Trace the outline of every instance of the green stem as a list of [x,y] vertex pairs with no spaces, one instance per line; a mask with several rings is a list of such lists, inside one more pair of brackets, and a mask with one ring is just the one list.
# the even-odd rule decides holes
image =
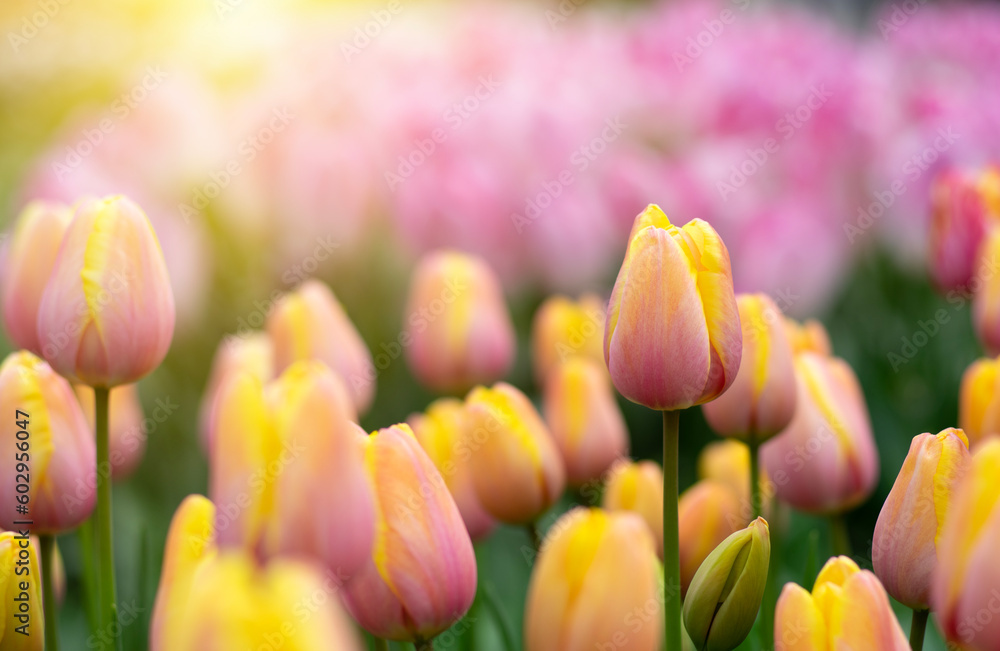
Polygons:
[[481,584],[484,601],[492,612],[499,626],[506,651],[514,651],[518,648],[515,642],[515,636],[513,632],[513,627],[504,610],[495,592],[491,582],[487,581]]
[[911,651],[922,651],[923,643],[929,614],[929,610],[925,609],[919,610],[913,610],[913,616],[911,621],[910,638]]
[[851,545],[846,523],[842,515],[837,514],[830,516],[830,523],[833,549],[834,555],[851,557]]
[[56,545],[54,535],[39,535],[42,570],[44,622],[45,632],[45,650],[50,651],[58,651],[59,647],[58,634],[58,606],[55,593],[55,564]]
[[109,455],[109,389],[94,387],[95,401],[97,453],[97,527],[98,579],[99,609],[102,632],[112,637],[116,641],[112,646],[117,646],[120,642],[115,635],[117,615],[113,540],[111,478]]
[[542,540],[537,527],[537,522],[533,521],[525,525],[532,544],[535,550],[538,551],[541,549]]
[[389,647],[388,643],[385,639],[375,636],[374,639],[374,643],[375,651],[388,651]]
[[663,411],[663,501],[664,593],[665,635],[666,649],[671,650],[681,650],[681,591],[679,549],[678,498],[679,438],[679,411]]
[[86,597],[84,601],[86,613],[91,632],[98,633],[101,617],[99,613],[98,604],[100,603],[98,591],[95,543],[94,518],[92,517],[78,527],[77,534],[81,552],[84,590]]
[[433,651],[433,640],[423,640],[418,638],[414,643],[416,651]]
[[751,433],[748,446],[750,453],[750,471],[751,493],[752,511],[754,520],[762,515],[762,500],[760,488],[759,455],[759,443],[756,437]]

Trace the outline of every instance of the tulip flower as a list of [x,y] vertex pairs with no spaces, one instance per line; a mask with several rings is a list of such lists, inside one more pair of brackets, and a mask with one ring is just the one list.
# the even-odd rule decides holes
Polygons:
[[978,255],[980,272],[970,285],[973,291],[972,306],[972,318],[976,333],[987,353],[993,356],[1000,354],[1000,271],[1000,228],[994,228],[984,239]]
[[216,509],[210,500],[199,495],[190,495],[183,501],[172,518],[166,541],[162,570],[151,619],[149,647],[150,651],[166,651],[179,648],[186,621],[185,613],[195,578],[201,569],[215,558],[217,551],[215,536]]
[[318,359],[339,375],[348,388],[357,412],[363,415],[369,408],[375,395],[375,372],[371,354],[340,303],[326,285],[316,280],[307,280],[295,290],[282,298],[267,319],[266,328],[273,342],[275,369],[279,373],[297,361]]
[[568,483],[573,486],[579,486],[602,476],[616,460],[628,455],[628,432],[603,365],[583,357],[576,357],[566,361],[550,372],[544,393],[544,413],[547,424],[564,461]]
[[935,435],[925,433],[913,438],[907,457],[883,506],[874,531],[872,554],[873,569],[890,595],[915,611],[928,609],[931,578],[938,559],[938,543],[955,485],[964,475],[969,465],[968,441],[961,430],[950,428]]
[[247,373],[233,378],[221,389],[217,411],[217,447],[211,454],[210,494],[220,513],[219,546],[242,546],[266,557],[281,555],[304,556],[317,559],[344,576],[350,576],[369,557],[373,536],[374,519],[371,489],[362,467],[362,451],[355,425],[351,422],[356,416],[350,396],[339,377],[319,361],[304,361],[291,365],[279,378],[265,386]]
[[981,441],[994,434],[1000,434],[1000,369],[1000,358],[982,358],[972,363],[965,372],[961,381],[959,411],[959,425],[967,436],[972,450]]
[[1000,168],[991,167],[975,173],[958,170],[948,170],[935,179],[931,190],[932,208],[932,218],[929,239],[929,266],[934,283],[942,290],[958,290],[969,286],[975,274],[974,266],[976,253],[988,231],[1000,222]]
[[890,651],[910,651],[910,646],[894,614],[885,591],[876,576],[867,570],[862,571],[850,558],[842,556],[829,559],[817,578],[811,593],[793,583],[786,584],[777,603],[775,615],[774,640],[775,648],[799,651],[839,651],[843,649]]
[[629,511],[638,514],[644,521],[653,537],[656,551],[662,558],[663,548],[663,474],[661,468],[653,461],[629,462],[621,462],[613,468],[606,485],[602,503],[603,508],[610,511]]
[[938,546],[938,565],[932,580],[931,603],[942,632],[947,639],[978,651],[993,651],[1000,648],[1000,567],[997,557],[997,542],[1000,538],[1000,493],[997,489],[997,478],[1000,474],[1000,439],[992,438],[981,443],[972,456],[968,471],[955,490]]
[[737,495],[726,485],[713,481],[701,480],[681,494],[679,505],[680,581],[682,595],[686,593],[698,569],[715,548],[732,533],[747,523],[750,513],[743,514]]
[[781,312],[770,298],[763,294],[744,294],[737,297],[742,334],[742,361],[732,386],[714,401],[704,405],[703,410],[709,425],[720,435],[758,442],[763,442],[783,429],[791,422],[795,407],[795,380],[792,349],[787,337]]
[[657,206],[651,205],[636,220],[623,264],[613,290],[605,326],[604,354],[614,385],[629,400],[657,410],[676,410],[711,401],[723,393],[734,381],[740,364],[742,341],[739,316],[734,293],[728,251],[716,232],[706,222],[696,219],[679,228],[673,225]]
[[157,367],[163,359],[171,343],[175,319],[174,300],[162,252],[155,234],[146,216],[136,204],[121,196],[80,202],[66,232],[39,307],[37,333],[43,356],[57,372],[76,383],[105,388],[136,382]]
[[256,332],[241,336],[226,337],[217,348],[199,412],[199,427],[203,448],[207,452],[213,449],[215,435],[214,412],[219,392],[226,381],[237,374],[246,373],[256,378],[262,383],[270,381],[275,375],[274,346],[266,333]]
[[565,485],[565,471],[558,449],[541,417],[528,398],[516,388],[505,383],[498,383],[492,388],[476,387],[466,399],[470,437],[475,449],[471,456],[473,484],[481,504],[495,519],[511,524],[525,524],[533,522],[559,498]]
[[[146,448],[146,434],[142,407],[139,401],[136,385],[122,385],[111,390],[109,398],[109,424],[110,448],[109,457],[112,478],[116,481],[124,480],[132,474],[141,462]],[[76,385],[75,392],[92,432],[96,428],[94,390],[90,387],[85,385]]]
[[804,351],[796,356],[797,394],[796,412],[792,422],[782,433],[765,444],[761,451],[762,464],[774,484],[778,498],[803,511],[822,514],[836,514],[852,508],[868,497],[874,489],[879,475],[878,452],[873,438],[868,412],[858,380],[849,365],[844,360]]
[[549,298],[539,307],[534,317],[532,327],[532,359],[536,381],[542,386],[552,370],[572,357],[581,356],[594,360],[604,368],[602,333],[606,315],[604,301],[594,294],[585,294],[577,301],[558,295]]
[[40,565],[35,547],[28,537],[11,532],[1,532],[0,537],[0,621],[0,651],[44,651],[46,632],[49,628],[44,625],[43,601],[39,573]]
[[833,354],[829,336],[824,326],[818,321],[810,319],[800,323],[790,318],[784,318],[786,337],[795,355],[804,352],[812,352],[827,356]]
[[763,597],[767,579],[770,555],[769,527],[766,521],[759,517],[745,528],[730,535],[709,554],[693,578],[684,603],[684,625],[691,639],[698,651],[730,651],[740,645],[752,628]]
[[336,601],[338,586],[335,576],[323,574],[310,565],[292,561],[274,561],[262,569],[247,553],[227,552],[205,565],[192,584],[175,642],[162,647],[164,651],[213,651],[217,649],[286,649],[290,651],[324,651],[328,650],[361,651],[362,647],[349,621]]
[[[25,350],[8,356],[0,367],[0,409],[10,417],[3,423],[0,438],[0,451],[11,465],[0,475],[0,503],[7,505],[1,510],[0,527],[10,530],[25,528],[14,521],[32,521],[31,530],[36,533],[55,534],[74,529],[89,518],[95,504],[94,480],[96,461],[94,438],[70,385],[43,361]],[[19,504],[27,507],[24,514],[14,510]],[[30,486],[26,493],[17,488],[19,484]],[[25,464],[23,472],[15,464]]]
[[611,513],[598,509],[576,508],[561,517],[542,547],[531,577],[525,610],[525,651],[584,651],[610,649],[622,651],[659,651],[662,644],[662,618],[658,586],[659,563],[655,553],[653,539],[643,521],[636,514],[620,512]]
[[[707,444],[698,457],[698,477],[703,480],[708,480],[726,485],[732,490],[743,506],[749,521],[752,512],[748,510],[751,504],[750,475],[750,453],[747,445],[738,440],[731,439]],[[765,476],[760,481],[760,490],[766,496],[773,494],[773,488]]]
[[476,385],[493,382],[506,375],[514,359],[516,340],[512,324],[498,279],[486,263],[480,258],[453,251],[442,251],[429,254],[421,260],[414,273],[407,304],[403,347],[408,364],[415,377],[425,386],[436,391],[458,394]]
[[55,263],[61,242],[72,218],[72,209],[62,204],[34,201],[24,208],[15,222],[13,234],[7,253],[2,278],[3,320],[10,339],[17,347],[26,349],[37,355],[41,355],[41,345],[38,338],[38,312],[42,296]]
[[474,445],[470,438],[464,403],[460,399],[444,398],[436,401],[429,406],[425,413],[412,416],[409,423],[417,439],[440,473],[457,505],[470,536],[474,541],[488,536],[496,526],[496,522],[482,506],[474,488],[470,461]]
[[375,542],[370,559],[345,587],[344,602],[356,621],[374,635],[387,639],[416,642],[418,646],[432,639],[465,615],[476,595],[477,569],[472,544],[458,508],[438,470],[420,446],[408,425],[403,424],[376,431],[366,442],[365,466],[375,491],[377,521]]

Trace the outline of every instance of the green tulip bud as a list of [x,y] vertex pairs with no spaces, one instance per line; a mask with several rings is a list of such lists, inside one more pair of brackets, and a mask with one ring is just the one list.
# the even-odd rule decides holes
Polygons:
[[746,528],[732,534],[710,553],[694,575],[686,596],[683,611],[685,628],[698,651],[733,651],[746,637],[752,628],[764,594],[769,566],[770,546],[768,523],[759,517]]

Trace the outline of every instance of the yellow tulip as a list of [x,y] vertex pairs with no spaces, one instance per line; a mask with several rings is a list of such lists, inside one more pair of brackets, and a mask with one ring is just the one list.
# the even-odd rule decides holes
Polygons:
[[559,295],[548,298],[536,311],[532,326],[532,359],[536,381],[543,386],[551,370],[572,357],[581,356],[594,360],[604,368],[603,344],[602,336],[606,314],[606,304],[595,294],[584,294],[578,301]]
[[978,253],[978,265],[980,269],[970,285],[973,291],[972,306],[972,319],[975,330],[986,351],[991,355],[1000,354],[1000,274],[996,270],[1000,262],[1000,228],[994,228],[985,236]]
[[651,461],[642,461],[638,462],[624,461],[614,466],[608,478],[603,497],[602,507],[610,511],[629,511],[638,514],[645,522],[653,537],[658,555],[662,556],[663,548],[663,473],[659,465]]
[[1000,358],[982,358],[972,363],[965,372],[961,381],[959,411],[959,425],[968,437],[970,447],[974,449],[979,442],[991,435],[1000,434],[1000,369]]
[[800,323],[790,318],[785,318],[786,336],[792,348],[793,354],[798,354],[804,352],[810,352],[828,356],[832,354],[832,348],[828,334],[824,326],[818,321],[810,319]]
[[681,494],[678,507],[681,581],[682,594],[686,593],[698,569],[715,548],[730,535],[747,524],[753,515],[743,513],[737,495],[725,484],[707,480],[701,480]]
[[0,651],[42,651],[45,647],[44,615],[42,605],[42,591],[39,561],[36,548],[29,537],[11,532],[1,532],[0,537],[0,621]]

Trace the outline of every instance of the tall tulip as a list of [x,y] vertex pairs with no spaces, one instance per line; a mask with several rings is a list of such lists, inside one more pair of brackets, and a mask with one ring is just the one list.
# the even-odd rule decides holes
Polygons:
[[536,381],[543,386],[550,372],[562,363],[575,356],[586,357],[604,365],[602,336],[603,326],[606,317],[604,301],[594,294],[584,294],[578,301],[559,295],[548,298],[536,311],[532,325],[532,359]]
[[641,461],[639,462],[622,462],[613,468],[608,479],[602,499],[603,508],[610,511],[628,511],[636,513],[643,519],[654,538],[656,553],[662,557],[663,551],[663,474],[661,468],[653,461]]
[[544,392],[544,416],[565,463],[568,484],[580,486],[603,475],[615,461],[628,454],[628,432],[603,365],[583,357],[575,357],[564,362],[551,371]]
[[[141,462],[146,448],[147,436],[144,414],[139,399],[136,385],[122,385],[111,390],[109,398],[109,428],[110,444],[109,459],[112,479],[119,481],[126,479],[134,472]],[[75,392],[92,432],[96,426],[94,389],[85,385],[76,385]]]
[[871,494],[878,480],[879,462],[867,409],[859,383],[852,369],[844,360],[804,351],[796,356],[797,392],[797,407],[792,423],[779,435],[764,445],[761,451],[763,466],[774,483],[777,496],[791,506],[807,512],[825,514],[838,514],[857,505]]
[[495,519],[512,524],[530,524],[558,500],[565,484],[565,470],[556,445],[546,425],[528,398],[516,388],[505,383],[498,383],[492,388],[476,387],[466,399],[471,437],[477,448],[471,456],[473,484],[481,504]]
[[690,584],[698,569],[714,549],[731,534],[747,524],[748,518],[743,515],[737,495],[727,485],[708,480],[701,480],[684,492],[680,497],[679,507],[680,557],[680,584],[682,596],[688,591]]
[[356,411],[361,415],[369,409],[375,395],[375,374],[372,356],[360,335],[332,291],[322,282],[310,279],[280,300],[267,319],[266,328],[273,342],[275,369],[279,373],[295,362],[315,359],[323,362],[341,377],[350,392]]
[[991,435],[1000,434],[1000,358],[982,358],[974,362],[968,367],[963,376],[960,389],[959,416],[959,425],[968,437],[970,447],[974,449],[979,442]]
[[1000,473],[1000,439],[992,438],[980,444],[973,455],[966,475],[954,492],[953,500],[940,537],[938,563],[932,582],[931,603],[945,638],[977,651],[994,651],[1000,647],[1000,568],[996,554],[997,542],[1000,538],[1000,493],[997,489],[997,478]]
[[216,449],[212,453],[210,492],[220,513],[219,546],[242,546],[266,557],[289,555],[315,558],[342,575],[349,576],[363,564],[370,553],[373,538],[374,516],[371,489],[362,467],[362,449],[356,427],[351,421],[356,417],[351,400],[340,378],[319,361],[296,362],[265,387],[251,375],[236,376],[221,389],[218,408]]
[[158,366],[170,346],[175,320],[174,301],[164,260],[156,235],[143,211],[127,198],[115,196],[99,200],[87,200],[80,203],[66,232],[39,307],[37,332],[42,354],[57,372],[75,382],[103,388],[136,382]]
[[634,222],[622,266],[612,292],[605,325],[604,355],[614,386],[629,400],[664,412],[664,536],[666,640],[668,648],[681,648],[680,592],[666,587],[680,582],[677,519],[678,483],[678,410],[711,401],[724,393],[736,377],[742,355],[742,335],[728,252],[717,232],[706,222],[696,219],[679,228],[673,225],[659,207],[651,204]]
[[366,442],[365,465],[375,492],[377,520],[375,543],[370,559],[347,584],[343,600],[358,624],[381,638],[416,642],[418,650],[462,617],[470,607],[476,593],[477,571],[472,544],[459,511],[441,475],[417,441],[408,425],[403,424],[376,431]]
[[907,456],[881,511],[874,532],[872,554],[873,569],[891,596],[917,612],[928,608],[931,577],[938,560],[938,544],[955,485],[964,475],[969,465],[968,441],[961,430],[950,428],[935,435],[927,433],[914,437]]
[[46,624],[44,612],[41,607],[43,600],[38,578],[40,567],[35,546],[28,537],[11,532],[0,532],[0,618],[0,648],[4,651],[43,651],[46,647],[46,636],[51,634],[54,627],[51,621]]
[[432,403],[424,413],[411,417],[409,423],[421,445],[443,477],[447,486],[457,505],[470,536],[474,541],[488,536],[496,526],[496,522],[482,506],[474,489],[471,462],[471,456],[474,452],[475,443],[471,440],[464,404],[460,399],[443,398]]
[[862,570],[849,558],[842,556],[829,559],[817,578],[811,593],[793,583],[785,584],[776,607],[774,634],[775,648],[793,651],[839,651],[843,649],[868,649],[882,651],[910,651],[910,646],[896,618],[884,589],[875,575],[866,570]]
[[970,283],[973,295],[972,302],[972,318],[977,336],[988,354],[993,355],[1000,354],[1000,228],[994,228],[985,238],[979,250],[977,275]]
[[498,279],[486,263],[477,257],[453,251],[440,251],[429,254],[421,260],[414,272],[406,308],[404,353],[413,374],[424,385],[433,390],[450,393],[461,393],[478,384],[494,382],[505,376],[514,359],[516,340],[512,324]]
[[274,348],[269,336],[262,332],[255,332],[242,336],[227,337],[219,344],[214,357],[207,385],[202,399],[199,414],[200,441],[206,453],[213,449],[215,435],[214,416],[215,405],[221,388],[228,379],[236,374],[247,373],[256,378],[262,383],[270,381],[275,375]]
[[661,648],[662,620],[657,581],[659,566],[652,537],[644,523],[637,515],[621,512],[610,513],[599,509],[576,508],[560,518],[542,547],[532,574],[525,610],[525,651],[582,651],[612,649],[631,651],[657,651]]
[[3,320],[10,339],[16,346],[28,350],[37,355],[41,355],[41,345],[38,338],[38,312],[43,293],[55,263],[62,239],[71,221],[73,212],[71,208],[61,204],[38,201],[33,201],[24,208],[15,222],[13,235],[7,251],[2,280]]
[[990,167],[980,171],[948,170],[935,179],[931,190],[932,216],[929,238],[929,265],[932,277],[936,285],[943,290],[954,290],[967,287],[974,277],[975,255],[986,233],[1000,222],[1000,168]]

